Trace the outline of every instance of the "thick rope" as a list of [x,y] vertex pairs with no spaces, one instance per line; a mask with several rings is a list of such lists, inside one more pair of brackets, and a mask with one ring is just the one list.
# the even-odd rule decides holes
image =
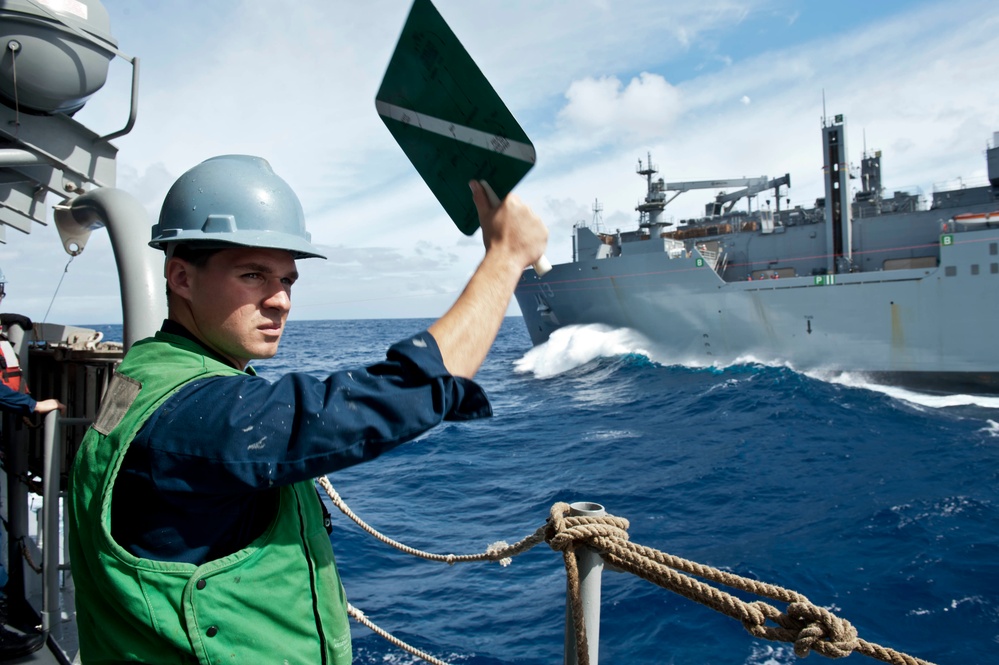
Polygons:
[[552,508],[545,532],[546,540],[553,550],[562,552],[566,570],[568,601],[573,624],[576,646],[576,657],[578,665],[589,665],[589,651],[584,619],[576,552],[579,547],[585,545],[587,540],[594,537],[615,535],[624,539],[628,539],[627,529],[629,525],[627,520],[608,515],[600,516],[570,516],[570,507],[564,503],[557,503]]
[[[640,577],[738,620],[756,638],[793,643],[796,656],[804,658],[812,652],[831,658],[841,658],[856,652],[895,665],[929,665],[928,662],[858,638],[856,629],[847,621],[812,603],[803,595],[777,586],[742,577],[629,542],[626,530],[628,522],[612,516],[568,517],[570,507],[563,502],[552,507],[548,541],[551,548],[565,552],[585,544],[599,552],[607,564]],[[787,611],[783,613],[768,603],[757,601],[749,603],[694,578],[695,575],[729,587],[788,604]]]
[[580,588],[580,581],[577,561],[575,552],[577,546],[573,546],[563,551],[563,558],[566,571],[568,600],[574,632],[575,640],[577,665],[589,665],[589,653],[583,606]]
[[[576,635],[577,660],[580,665],[589,665],[586,637],[575,552],[579,547],[587,546],[600,553],[606,564],[622,572],[628,572],[740,621],[750,634],[761,639],[791,643],[797,656],[803,658],[814,652],[829,658],[842,658],[856,652],[893,665],[933,665],[928,662],[859,638],[856,630],[849,622],[810,602],[805,596],[782,587],[750,579],[629,542],[628,520],[610,515],[596,516],[570,516],[570,505],[559,502],[552,507],[548,521],[533,534],[511,546],[501,541],[490,546],[485,553],[469,555],[435,554],[408,547],[379,533],[354,514],[324,476],[317,480],[334,503],[344,514],[377,539],[409,554],[451,565],[461,562],[492,560],[508,566],[511,557],[525,552],[545,540],[553,550],[562,552],[566,568],[569,603]],[[348,607],[352,617],[410,653],[436,664],[441,662],[406,644],[374,625],[356,608]],[[785,613],[763,601],[746,602],[695,577],[788,605]]]

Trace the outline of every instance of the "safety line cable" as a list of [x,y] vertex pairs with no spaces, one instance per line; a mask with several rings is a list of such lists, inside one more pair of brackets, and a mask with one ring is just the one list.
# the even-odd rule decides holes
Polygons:
[[418,657],[434,665],[449,665],[444,661],[440,660],[435,657],[412,646],[389,633],[367,618],[363,611],[360,610],[348,603],[347,608],[349,616],[368,628],[391,643],[413,655]]
[[[628,572],[737,620],[754,637],[793,644],[796,655],[803,658],[813,652],[829,658],[842,658],[856,652],[893,665],[933,665],[929,662],[859,638],[856,630],[849,622],[814,604],[801,594],[778,586],[743,577],[630,542],[627,531],[629,520],[610,515],[594,516],[570,516],[570,505],[560,502],[553,505],[547,522],[530,536],[511,546],[501,541],[490,546],[485,553],[473,555],[433,554],[411,548],[379,533],[354,514],[324,476],[317,480],[340,511],[377,539],[407,553],[452,565],[459,562],[499,560],[502,565],[509,565],[508,558],[527,551],[543,540],[554,550],[562,552],[566,568],[569,603],[576,635],[576,654],[580,665],[589,665],[575,551],[580,547],[588,547],[599,553],[607,565],[619,572]],[[697,578],[785,604],[785,612],[764,601],[746,602]],[[377,633],[413,654],[426,659],[422,653],[377,629]],[[371,628],[368,620],[355,618]],[[363,613],[354,608],[354,612],[362,617]]]
[[65,267],[62,275],[56,288],[42,321],[43,325],[46,322],[49,314],[66,275],[70,264],[76,256],[71,256]]
[[365,531],[377,539],[405,553],[424,559],[451,564],[478,561],[497,561],[502,567],[511,564],[512,557],[527,551],[544,540],[546,526],[542,526],[532,535],[511,546],[504,541],[498,541],[489,546],[484,553],[462,555],[448,554],[444,555],[427,552],[410,547],[381,534],[356,515],[343,500],[326,477],[321,477],[317,480],[338,509]]

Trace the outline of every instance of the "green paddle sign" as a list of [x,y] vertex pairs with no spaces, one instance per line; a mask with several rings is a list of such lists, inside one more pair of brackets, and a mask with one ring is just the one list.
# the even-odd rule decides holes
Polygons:
[[386,126],[455,224],[466,235],[472,235],[479,227],[478,216],[467,185],[473,179],[487,182],[501,201],[535,164],[536,154],[532,143],[430,0],[415,0],[376,97],[376,108]]

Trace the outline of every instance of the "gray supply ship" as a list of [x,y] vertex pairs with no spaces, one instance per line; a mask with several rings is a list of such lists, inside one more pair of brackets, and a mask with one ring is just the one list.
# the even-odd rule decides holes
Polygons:
[[[876,381],[941,392],[999,392],[999,351],[995,343],[999,312],[999,132],[986,152],[989,184],[935,192],[927,206],[917,194],[897,191],[887,198],[881,183],[881,152],[864,153],[857,179],[849,170],[843,117],[822,121],[825,193],[811,208],[779,208],[783,189],[790,186],[790,176],[665,183],[652,163],[640,161],[636,172],[648,181],[637,231],[606,233],[578,223],[574,230],[573,260],[540,277],[532,270],[525,271],[515,293],[533,344],[539,345],[562,326],[597,324],[633,329],[647,337],[664,356],[679,364],[724,366],[749,361],[788,365],[798,371],[860,372]],[[723,190],[705,206],[705,216],[675,225],[665,219],[666,205],[680,194],[695,189]],[[778,206],[734,211],[734,203],[771,191]],[[859,182],[851,201],[851,178]]]

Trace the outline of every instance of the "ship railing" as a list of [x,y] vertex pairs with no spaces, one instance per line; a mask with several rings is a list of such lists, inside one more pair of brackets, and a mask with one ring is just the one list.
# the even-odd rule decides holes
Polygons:
[[59,411],[55,410],[47,414],[44,420],[44,464],[42,482],[42,522],[40,547],[42,552],[42,630],[47,636],[60,618],[60,591],[72,594],[72,577],[67,577],[65,584],[60,584],[60,574],[69,570],[68,544],[66,539],[63,501],[66,494],[61,487],[61,470],[64,453],[62,446],[61,428],[76,426],[89,426],[93,419],[61,417]]
[[943,181],[934,182],[931,191],[935,193],[982,187],[987,187],[990,183],[989,178],[984,175],[979,176],[965,177],[958,177]]
[[[416,549],[387,537],[355,515],[325,476],[315,479],[338,509],[371,536],[407,554],[448,565],[492,561],[508,567],[513,557],[525,553],[543,542],[563,556],[566,574],[565,665],[597,665],[599,657],[601,578],[603,570],[630,573],[740,622],[753,637],[793,644],[796,656],[803,658],[814,652],[831,659],[858,653],[883,662],[931,665],[926,661],[859,638],[857,630],[848,621],[811,602],[807,597],[787,588],[738,575],[632,542],[628,535],[629,520],[609,514],[601,504],[587,502],[555,503],[546,522],[530,535],[513,544],[498,540],[481,553],[460,555],[434,553]],[[348,603],[348,615],[398,647],[434,665],[448,665],[443,661],[406,643],[376,625],[363,612]],[[747,601],[723,588],[764,600]],[[784,611],[767,601],[787,605]]]
[[[28,615],[22,619],[39,623],[52,648],[67,654],[76,649],[77,641],[73,608],[73,587],[68,565],[69,557],[62,506],[70,467],[85,430],[94,419],[111,376],[123,354],[122,345],[101,341],[100,333],[91,329],[45,323],[34,323],[29,337],[20,325],[11,325],[8,332],[10,341],[17,351],[24,376],[33,393],[52,397],[67,405],[68,418],[57,411],[47,414],[40,424],[27,426],[12,414],[4,414],[4,435],[9,438],[4,469],[6,488],[4,500],[9,540],[7,544],[8,583],[5,589],[8,598]],[[28,495],[42,496],[42,509],[32,511]],[[29,515],[35,511],[36,529],[30,528]]]
[[706,248],[699,246],[698,250],[704,260],[710,264],[715,265],[718,259],[719,252],[706,249]]
[[724,271],[725,266],[727,262],[724,251],[720,249],[709,249],[705,244],[698,244],[697,249],[700,255],[709,266],[720,274]]

